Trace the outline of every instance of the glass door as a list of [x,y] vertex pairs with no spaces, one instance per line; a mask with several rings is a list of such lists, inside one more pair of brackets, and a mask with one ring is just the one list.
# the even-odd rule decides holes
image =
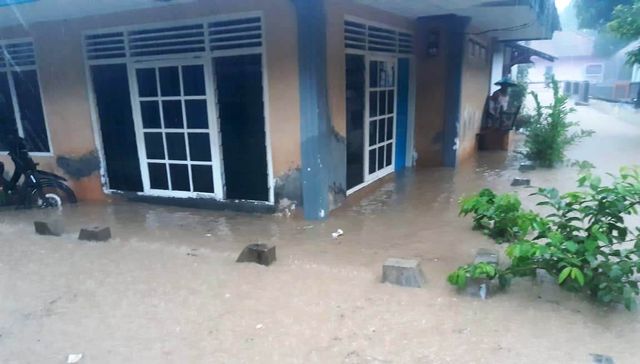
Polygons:
[[365,124],[366,145],[365,152],[365,169],[366,181],[372,181],[394,171],[395,138],[396,106],[396,61],[392,58],[378,58],[370,57],[368,61],[367,106],[367,114]]
[[136,124],[136,133],[145,193],[162,196],[179,197],[209,196],[223,199],[218,128],[216,122],[212,83],[206,82],[211,76],[211,69],[206,63],[190,62],[152,63],[146,63],[133,66],[132,94]]

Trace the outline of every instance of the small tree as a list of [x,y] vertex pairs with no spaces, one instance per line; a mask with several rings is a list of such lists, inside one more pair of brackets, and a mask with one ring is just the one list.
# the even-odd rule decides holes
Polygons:
[[535,111],[532,119],[527,128],[527,136],[525,142],[525,146],[527,150],[526,157],[544,167],[552,167],[565,160],[565,152],[568,147],[576,143],[581,139],[593,134],[593,131],[585,130],[571,131],[578,123],[568,121],[568,116],[576,110],[568,106],[568,96],[564,95],[560,92],[558,82],[552,77],[553,101],[549,106],[542,106],[538,96],[535,92],[531,92],[535,103]]

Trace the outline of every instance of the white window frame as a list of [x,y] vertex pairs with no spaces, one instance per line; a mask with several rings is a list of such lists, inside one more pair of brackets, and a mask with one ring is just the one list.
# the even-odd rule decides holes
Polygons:
[[[406,167],[411,167],[414,163],[415,95],[416,90],[415,77],[415,57],[413,53],[400,53],[380,52],[363,49],[347,48],[342,41],[346,54],[364,55],[365,69],[365,102],[363,134],[363,146],[364,150],[363,163],[364,182],[347,190],[347,196],[352,194],[378,180],[390,174],[394,173],[395,169],[396,143],[398,83],[398,60],[402,58],[406,58],[410,60],[409,72],[408,118],[407,123]],[[385,168],[370,175],[368,170],[369,164],[369,98],[369,60],[384,60],[392,59],[395,64],[394,107],[394,115],[393,146],[392,165]],[[408,33],[414,36],[414,32],[410,30],[399,28],[349,15],[345,15],[343,20],[385,28],[398,32]]]
[[[83,47],[85,64],[86,85],[91,111],[91,120],[93,128],[96,147],[101,160],[101,178],[104,192],[108,194],[121,192],[109,187],[109,181],[106,166],[106,157],[105,157],[96,98],[91,77],[91,66],[95,65],[116,64],[126,64],[128,69],[130,64],[137,62],[172,60],[201,59],[211,67],[214,59],[219,57],[257,54],[261,54],[262,62],[262,73],[263,107],[265,127],[265,142],[267,162],[268,188],[268,201],[242,200],[258,204],[275,205],[275,183],[271,142],[270,123],[269,92],[266,38],[268,28],[262,11],[251,11],[249,12],[231,13],[227,14],[168,22],[157,22],[132,26],[123,26],[107,28],[93,29],[82,32]],[[207,43],[205,52],[172,55],[137,57],[130,57],[127,44],[126,57],[122,58],[95,60],[89,60],[86,51],[86,36],[96,34],[112,32],[121,32],[133,30],[143,30],[158,27],[168,27],[192,24],[198,22],[207,22],[239,19],[251,17],[259,17],[261,21],[262,33],[261,46],[251,48],[211,51]],[[220,148],[220,171],[224,174],[222,150]],[[208,193],[206,197],[218,200],[225,199],[217,196],[210,197]],[[226,191],[223,178],[221,187],[222,191]],[[192,196],[179,196],[173,194],[169,197],[194,197]],[[213,78],[206,83],[211,83],[215,90]],[[136,78],[129,73],[129,81]],[[138,195],[150,195],[145,192],[139,192]],[[133,91],[130,85],[130,92],[133,96]],[[215,78],[213,69],[211,73]],[[218,127],[218,136],[220,132]]]
[[[222,160],[218,118],[215,102],[214,88],[211,82],[205,82],[212,79],[215,83],[211,62],[204,60],[156,61],[132,63],[128,65],[129,81],[137,145],[144,192],[150,195],[166,197],[202,197],[209,198],[214,197],[220,200],[224,199],[224,190]],[[168,97],[160,95],[160,82],[157,70],[161,67],[172,66],[181,68],[179,74],[180,79],[181,95],[184,95],[181,67],[191,65],[199,65],[203,66],[206,96],[184,96]],[[169,169],[169,164],[185,164],[189,166],[188,170],[190,187],[193,190],[193,181],[191,169],[191,165],[211,165],[213,169],[213,175],[214,193],[178,191],[171,189],[171,175]],[[140,105],[141,101],[150,100],[158,101],[160,118],[163,120],[162,100],[180,100],[182,104],[182,110],[183,128],[167,128],[163,125],[159,128],[144,128],[141,113]],[[190,99],[206,100],[209,128],[205,129],[188,129],[184,101]],[[189,133],[205,133],[209,134],[212,162],[199,162],[190,160],[190,156],[188,136]],[[156,85],[158,92],[158,97],[140,97],[136,75],[136,70],[143,68],[152,68],[156,70]],[[175,161],[169,159],[166,138],[166,134],[171,132],[184,133],[187,158],[187,161]],[[155,162],[166,164],[169,190],[151,189],[148,169],[148,163]],[[164,160],[148,159],[146,151],[145,132],[159,132],[163,134]]]
[[[29,152],[30,155],[35,156],[54,156],[54,149],[51,140],[51,136],[42,90],[42,86],[39,73],[37,67],[37,54],[35,54],[35,60],[36,64],[32,66],[12,66],[9,61],[10,57],[3,46],[16,43],[31,42],[34,48],[34,53],[36,53],[35,44],[31,38],[17,38],[3,41],[0,40],[0,45],[4,51],[3,56],[5,60],[6,67],[0,67],[0,72],[6,72],[8,80],[16,124],[19,136],[24,138],[24,131],[23,122],[17,98],[13,76],[14,71],[20,72],[23,71],[35,71],[38,84],[38,91],[43,114],[43,119],[47,136],[47,140],[49,152]],[[0,155],[8,155],[8,151],[0,151]]]

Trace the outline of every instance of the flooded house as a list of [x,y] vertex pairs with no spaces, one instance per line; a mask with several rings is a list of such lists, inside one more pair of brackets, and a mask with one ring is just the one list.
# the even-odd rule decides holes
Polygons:
[[[296,204],[308,219],[322,219],[359,189],[405,169],[441,166],[453,167],[474,153],[485,101],[495,81],[508,73],[513,63],[509,44],[525,40],[548,39],[560,28],[556,8],[552,0],[505,1],[467,0],[454,1],[314,0],[162,0],[90,1],[0,0],[0,151],[8,133],[14,129],[24,137],[41,168],[66,175],[81,201],[104,201],[113,193],[134,199],[197,206],[242,208],[253,211],[271,211]],[[526,47],[515,46],[526,61]]]

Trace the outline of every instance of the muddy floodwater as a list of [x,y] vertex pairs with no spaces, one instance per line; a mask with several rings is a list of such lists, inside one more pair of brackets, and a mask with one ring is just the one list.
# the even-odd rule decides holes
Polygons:
[[[484,301],[458,293],[445,282],[446,275],[459,265],[469,263],[479,247],[493,248],[496,244],[471,229],[471,220],[457,217],[456,201],[462,196],[486,186],[502,191],[518,191],[532,207],[531,189],[509,187],[513,177],[526,175],[517,171],[518,159],[514,153],[487,152],[453,170],[442,168],[419,170],[391,178],[354,197],[324,222],[309,222],[296,217],[206,211],[121,202],[101,205],[79,204],[62,212],[68,233],[61,237],[35,236],[31,222],[51,211],[3,211],[0,216],[0,363],[66,363],[68,354],[81,353],[83,363],[592,363],[592,353],[609,355],[618,363],[639,363],[640,315],[617,307],[604,308],[586,300],[584,296],[564,292],[551,285],[534,285],[530,279],[516,280],[510,289]],[[574,117],[597,134],[570,150],[570,158],[591,161],[602,172],[611,172],[623,165],[640,164],[640,118],[623,119],[595,107],[580,107]],[[424,289],[403,288],[380,283],[382,263],[390,256],[421,259],[427,282]],[[270,267],[233,263],[243,247],[252,241],[277,244],[278,261]],[[556,186],[565,191],[573,186],[577,171],[569,166],[525,173],[536,186]],[[114,238],[107,243],[81,243],[76,240],[79,227],[98,224],[111,226]],[[334,240],[330,233],[342,228],[344,235]]]

